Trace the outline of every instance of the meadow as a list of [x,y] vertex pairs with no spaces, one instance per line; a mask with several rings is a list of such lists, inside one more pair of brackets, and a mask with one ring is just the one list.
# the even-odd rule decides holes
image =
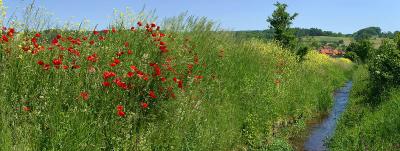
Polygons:
[[0,150],[294,150],[292,139],[306,130],[306,121],[310,120],[322,113],[328,112],[332,104],[332,92],[351,77],[353,63],[347,59],[334,59],[311,50],[302,60],[275,42],[252,39],[237,39],[232,33],[223,31],[212,22],[202,18],[179,16],[157,24],[146,20],[137,20],[129,24],[117,21],[106,29],[68,30],[62,29],[41,31],[23,30],[11,26],[3,28],[0,48],[0,117]]

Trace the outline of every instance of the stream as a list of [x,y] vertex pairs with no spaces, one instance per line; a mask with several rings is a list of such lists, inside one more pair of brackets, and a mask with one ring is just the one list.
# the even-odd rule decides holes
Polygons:
[[334,104],[333,108],[331,112],[327,118],[323,120],[323,122],[312,127],[312,129],[310,135],[304,145],[304,149],[308,151],[323,151],[328,150],[326,146],[325,145],[326,140],[327,140],[331,137],[335,130],[337,122],[342,112],[344,112],[349,98],[349,94],[352,87],[352,82],[350,81],[345,84],[345,86],[336,91],[334,95]]

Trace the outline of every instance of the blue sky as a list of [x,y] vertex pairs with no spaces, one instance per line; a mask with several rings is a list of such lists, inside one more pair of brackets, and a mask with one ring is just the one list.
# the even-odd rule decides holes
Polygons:
[[[273,5],[277,0],[36,0],[38,6],[44,7],[53,14],[54,18],[79,22],[86,18],[93,24],[99,24],[104,25],[108,24],[114,9],[123,10],[127,7],[131,8],[133,12],[138,12],[145,6],[146,10],[156,10],[156,15],[161,19],[172,16],[176,16],[183,12],[188,11],[189,15],[204,16],[220,23],[223,28],[234,30],[261,30],[268,27],[266,20],[267,16],[271,15],[274,9]],[[336,32],[351,33],[362,28],[372,26],[377,26],[381,27],[383,31],[391,31],[400,30],[400,15],[399,11],[400,5],[400,0],[298,0],[278,0],[289,4],[288,12],[297,12],[299,15],[294,22],[294,27],[299,27],[308,28],[315,27]],[[8,14],[15,12],[21,12],[23,7],[31,0],[3,0],[5,6],[8,7]]]

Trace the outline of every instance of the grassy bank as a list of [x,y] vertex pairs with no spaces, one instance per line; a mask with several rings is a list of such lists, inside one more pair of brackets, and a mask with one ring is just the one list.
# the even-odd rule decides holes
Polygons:
[[0,62],[0,117],[0,150],[222,150],[259,149],[280,150],[292,149],[288,140],[305,129],[304,121],[310,119],[318,112],[326,112],[332,104],[332,91],[347,80],[352,68],[352,63],[345,59],[334,59],[312,52],[307,55],[305,61],[299,62],[296,57],[273,42],[235,39],[231,34],[217,30],[212,23],[204,19],[189,18],[185,20],[179,17],[168,21],[158,30],[156,25],[139,23],[132,28],[118,25],[108,30],[87,32],[57,30],[58,34],[29,32],[10,35],[11,29],[7,30],[5,36],[9,39],[1,41]]
[[379,105],[370,104],[369,95],[370,81],[366,67],[360,66],[355,73],[353,78],[354,85],[351,93],[349,105],[340,120],[334,136],[329,146],[331,150],[396,150],[400,149],[399,141],[400,139],[400,120],[399,116],[400,100],[400,89],[393,89],[386,93],[386,95],[381,97],[383,101]]

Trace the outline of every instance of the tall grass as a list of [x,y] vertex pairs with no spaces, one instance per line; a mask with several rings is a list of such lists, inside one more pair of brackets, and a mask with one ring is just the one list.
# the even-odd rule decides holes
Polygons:
[[367,67],[361,66],[355,71],[354,78],[354,85],[351,93],[349,107],[348,105],[347,110],[340,119],[336,132],[329,145],[331,150],[396,150],[400,149],[400,145],[398,140],[400,140],[400,120],[399,116],[400,100],[400,90],[395,88],[392,89],[380,97],[383,101],[377,105],[370,102],[371,86],[370,78],[368,72]]
[[[9,36],[9,42],[2,41],[0,55],[0,117],[0,150],[232,150],[251,149],[284,150],[293,149],[288,141],[306,128],[304,122],[320,112],[327,112],[332,103],[331,92],[347,80],[352,68],[352,63],[343,59],[335,59],[313,52],[307,55],[305,61],[301,62],[292,54],[273,42],[236,39],[229,33],[219,30],[218,26],[204,18],[186,17],[177,17],[165,21],[161,29],[149,31],[143,27],[146,23],[132,31],[120,20],[110,27],[117,27],[113,33],[111,29],[107,34],[72,30],[43,33],[38,37],[34,31],[23,32],[13,38]],[[106,71],[114,71],[117,76],[110,80],[103,77]],[[160,41],[166,42],[168,52],[159,48],[161,43],[156,39],[164,34]],[[141,75],[130,68],[133,64],[145,74]],[[157,74],[154,63],[160,67],[161,75]],[[87,58],[94,54],[97,61],[91,61]],[[136,72],[133,78],[129,78],[127,72]],[[110,66],[116,59],[120,61],[115,67]],[[116,77],[129,85],[125,88]],[[104,82],[111,82],[111,87],[103,86]],[[61,60],[62,64],[57,66],[54,60]],[[166,83],[162,82],[161,77],[166,78]],[[176,73],[169,70],[168,66],[174,69]],[[156,98],[151,95],[151,91],[155,92]],[[36,36],[37,46],[32,38]],[[56,33],[62,37],[57,38]],[[58,44],[53,40],[58,39]],[[44,65],[38,62],[43,61]]]

